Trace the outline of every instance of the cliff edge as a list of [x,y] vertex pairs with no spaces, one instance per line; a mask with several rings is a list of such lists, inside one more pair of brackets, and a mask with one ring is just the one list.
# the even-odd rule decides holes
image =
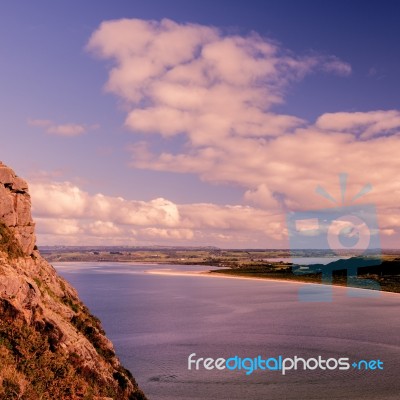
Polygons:
[[123,367],[115,354],[112,343],[107,339],[99,321],[79,299],[75,289],[57,274],[54,268],[42,258],[35,244],[35,226],[31,214],[31,202],[27,183],[6,166],[0,162],[0,399],[49,400],[59,399],[128,400],[146,400],[145,396],[138,387],[130,372]]

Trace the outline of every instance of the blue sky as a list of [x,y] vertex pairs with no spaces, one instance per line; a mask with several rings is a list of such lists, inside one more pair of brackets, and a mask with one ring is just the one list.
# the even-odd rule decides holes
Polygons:
[[[284,214],[288,207],[303,209],[310,205],[300,189],[289,189],[285,183],[295,179],[306,194],[310,193],[317,182],[335,186],[341,164],[347,169],[357,186],[371,176],[375,188],[394,196],[398,191],[394,162],[382,169],[372,167],[368,174],[365,156],[379,160],[396,155],[396,113],[384,114],[398,109],[400,59],[398,47],[400,6],[396,1],[363,2],[359,1],[323,3],[318,1],[208,1],[198,2],[176,1],[98,1],[94,2],[62,1],[23,1],[3,3],[0,18],[0,88],[2,160],[31,182],[34,208],[38,222],[39,244],[80,243],[156,244],[215,244],[227,247],[278,247],[287,244],[284,233]],[[266,140],[264,146],[276,147],[272,166],[262,169],[272,156],[268,153],[242,168],[240,158],[251,159],[254,149],[240,155],[227,152],[231,161],[216,155],[208,169],[178,164],[182,158],[173,159],[176,165],[146,161],[132,163],[131,145],[145,142],[152,154],[190,155],[192,161],[201,163],[201,149],[218,153],[224,146],[193,144],[197,133],[185,130],[164,135],[125,124],[128,112],[141,107],[118,90],[104,91],[117,58],[95,54],[104,50],[105,41],[118,41],[114,35],[97,44],[97,50],[88,49],[89,40],[103,21],[124,19],[159,21],[166,17],[181,27],[188,23],[218,29],[217,42],[229,37],[249,38],[253,31],[277,49],[281,62],[285,56],[304,64],[312,59],[315,65],[302,74],[298,65],[290,79],[280,75],[279,86],[280,101],[263,108],[271,115],[289,115],[303,120],[283,135],[259,134],[257,140]],[[332,130],[328,140],[339,140],[325,146],[340,151],[337,157],[328,152],[326,161],[333,168],[319,167],[322,161],[292,161],[316,150],[312,143],[325,139],[312,139],[290,160],[278,154],[291,135],[301,143],[302,128],[313,133],[317,119],[327,113],[334,114],[336,119],[320,125],[317,129]],[[152,212],[151,200],[162,198],[167,203],[154,206],[161,215],[160,223],[150,218],[145,222],[115,220],[109,215],[96,217],[88,205],[99,192],[106,197],[113,208],[117,197],[124,198],[131,213],[145,204],[147,212]],[[350,156],[342,160],[340,154],[348,151],[337,133],[370,128],[371,119],[385,128],[370,134],[365,143],[358,137],[351,144],[356,156],[365,158],[361,163],[353,163]],[[378,197],[372,199],[382,211],[382,229],[388,246],[394,246],[397,236],[396,202],[380,204]],[[84,198],[84,210],[62,208],[48,212],[43,204],[46,191],[69,204],[77,195]],[[178,212],[175,222],[162,222],[162,215]],[[348,113],[345,117],[369,122],[352,122],[344,127],[341,113]],[[64,133],[72,126],[85,131],[71,136]],[[248,220],[265,218],[266,230]],[[71,227],[63,231],[54,227],[61,224]],[[301,176],[288,173],[292,170],[302,170]],[[188,214],[210,216],[191,219]],[[222,137],[234,147],[234,139]],[[150,94],[143,101],[156,101]],[[75,188],[75,197],[70,197],[71,188]],[[383,145],[388,136],[393,142]],[[366,114],[380,110],[383,114]]]

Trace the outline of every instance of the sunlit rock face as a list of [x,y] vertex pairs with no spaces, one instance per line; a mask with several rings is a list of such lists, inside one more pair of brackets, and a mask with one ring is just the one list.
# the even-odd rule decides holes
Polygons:
[[105,335],[100,322],[80,300],[74,288],[57,274],[54,268],[42,258],[35,245],[35,226],[31,214],[31,201],[27,183],[6,166],[0,162],[0,398],[22,398],[27,400],[48,399],[112,399],[117,400],[146,399],[130,373],[120,363],[114,352],[113,345]]
[[16,238],[19,242],[24,253],[30,256],[35,245],[34,224],[31,214],[31,201],[26,181],[16,175],[13,170],[9,168],[0,162],[0,220],[8,227],[12,230]]

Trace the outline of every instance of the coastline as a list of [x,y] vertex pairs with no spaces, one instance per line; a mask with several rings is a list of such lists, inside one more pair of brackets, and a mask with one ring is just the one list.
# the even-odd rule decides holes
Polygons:
[[[194,276],[227,278],[260,281],[264,280],[266,281],[286,283],[292,283],[304,285],[323,285],[330,286],[363,290],[372,290],[372,289],[356,287],[347,285],[347,281],[337,282],[328,285],[317,281],[312,281],[308,279],[301,279],[301,275],[294,278],[290,276],[282,277],[274,275],[266,276],[248,276],[251,274],[242,273],[238,273],[234,270],[229,268],[225,268],[218,270],[215,269],[211,270],[208,268],[217,268],[213,265],[181,263],[177,260],[173,260],[169,263],[143,260],[144,261],[133,260],[60,260],[52,262],[60,267],[75,264],[89,264],[98,263],[103,264],[108,263],[137,266],[165,266],[165,268],[149,269],[145,273],[159,275],[182,276]],[[169,268],[169,266],[175,266],[200,267],[205,268],[201,271],[181,271],[177,269]],[[391,287],[385,287],[381,285],[381,289],[376,292],[393,293],[399,295],[400,293],[398,290],[387,290]]]
[[[239,275],[235,275],[227,274],[218,271],[214,272],[212,270],[198,271],[189,271],[185,272],[179,271],[174,271],[168,268],[161,270],[149,270],[145,273],[156,275],[173,276],[189,276],[193,277],[195,276],[200,277],[234,279],[245,280],[260,281],[264,281],[295,284],[302,285],[315,285],[332,286],[336,288],[348,289],[357,290],[371,290],[371,289],[337,284],[333,284],[329,285],[321,283],[315,282],[309,282],[296,279],[282,279],[270,277],[251,277]],[[398,296],[400,293],[391,291],[379,290],[380,291],[374,290],[373,291],[378,293],[393,294]]]

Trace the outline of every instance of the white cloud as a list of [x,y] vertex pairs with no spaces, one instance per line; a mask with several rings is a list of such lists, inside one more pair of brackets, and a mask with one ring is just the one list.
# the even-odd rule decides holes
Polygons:
[[62,183],[41,183],[31,184],[30,187],[31,194],[34,199],[33,210],[38,217],[48,216],[60,218],[76,218],[84,216],[85,211],[88,203],[88,195],[77,187],[68,182]]
[[[288,187],[281,186],[285,194],[283,198],[276,193],[270,194],[267,184],[246,195],[259,204],[261,208],[245,205],[219,205],[208,203],[186,204],[176,204],[168,200],[160,198],[146,202],[102,195],[102,194],[91,195],[69,182],[59,183],[46,183],[40,182],[31,184],[31,189],[34,217],[37,223],[39,244],[144,244],[217,245],[225,247],[288,247],[285,215],[281,203],[295,197],[297,206],[288,208],[310,209],[332,207],[333,205],[313,192],[304,190],[304,180],[295,181]],[[369,193],[363,201],[378,204],[378,214],[383,244],[396,240],[400,227],[399,209],[388,194],[395,193],[400,194],[399,183],[383,182],[377,189],[379,194]],[[333,196],[340,200],[339,186],[335,176],[335,185],[330,180],[325,186]],[[362,187],[350,181],[347,201]],[[316,188],[313,180],[310,189]],[[269,184],[274,185],[273,180],[269,178]]]
[[140,237],[145,240],[148,239],[156,240],[161,239],[171,239],[175,241],[189,240],[193,239],[194,235],[193,231],[189,229],[174,229],[152,228],[146,228],[141,230]]
[[47,133],[62,136],[77,136],[82,134],[86,132],[87,130],[86,126],[75,124],[65,124],[61,125],[57,125],[51,126],[47,129]]
[[284,228],[278,218],[266,211],[247,206],[236,205],[192,204],[176,204],[163,198],[159,198],[146,202],[102,195],[102,194],[91,195],[69,182],[57,183],[36,182],[30,185],[34,217],[37,222],[39,242],[48,244],[52,243],[87,244],[128,243],[132,242],[146,244],[150,241],[154,243],[161,242],[171,244],[214,244],[209,240],[216,240],[220,244],[226,245],[227,236],[240,243],[254,243],[261,245],[271,240],[283,239]]
[[115,235],[117,235],[117,236],[121,233],[121,229],[112,222],[108,221],[105,221],[97,220],[95,221],[90,223],[88,227],[88,231],[93,235],[102,237],[107,236],[111,237]]
[[168,227],[177,225],[179,221],[179,212],[175,204],[162,198],[155,199],[148,202],[138,201],[131,201],[118,197],[112,197],[99,194],[91,196],[86,192],[69,182],[55,183],[50,183],[39,182],[31,184],[31,193],[33,200],[33,210],[36,216],[45,217],[94,219],[99,218],[103,221],[113,221],[119,224],[128,225],[146,226],[155,224]]
[[380,135],[384,135],[396,133],[400,133],[400,111],[396,110],[376,110],[378,111],[362,112],[341,112],[324,114],[317,119],[316,126],[322,129],[333,131],[337,131],[350,132],[357,135],[363,139],[368,139]]
[[50,120],[40,119],[29,119],[27,123],[31,126],[43,128],[45,132],[52,135],[70,137],[78,136],[88,132],[88,131],[96,129],[99,127],[97,124],[90,125],[82,124],[71,123],[61,124],[57,124]]
[[79,221],[73,218],[46,218],[36,217],[35,220],[39,228],[39,233],[43,235],[44,234],[48,234],[52,235],[57,236],[71,235],[79,237],[82,232],[82,230],[79,225]]
[[297,57],[283,50],[278,44],[253,33],[247,36],[225,35],[220,29],[194,24],[179,24],[167,19],[158,22],[131,19],[103,22],[90,39],[87,48],[101,58],[112,59],[115,64],[110,73],[106,89],[122,98],[130,109],[125,122],[126,126],[135,132],[154,133],[169,136],[185,133],[193,144],[202,145],[234,136],[245,137],[275,137],[303,124],[302,119],[289,115],[275,115],[268,111],[274,105],[282,102],[285,89],[289,83],[316,69],[321,69],[343,75],[351,73],[351,66],[333,57],[311,56]]

